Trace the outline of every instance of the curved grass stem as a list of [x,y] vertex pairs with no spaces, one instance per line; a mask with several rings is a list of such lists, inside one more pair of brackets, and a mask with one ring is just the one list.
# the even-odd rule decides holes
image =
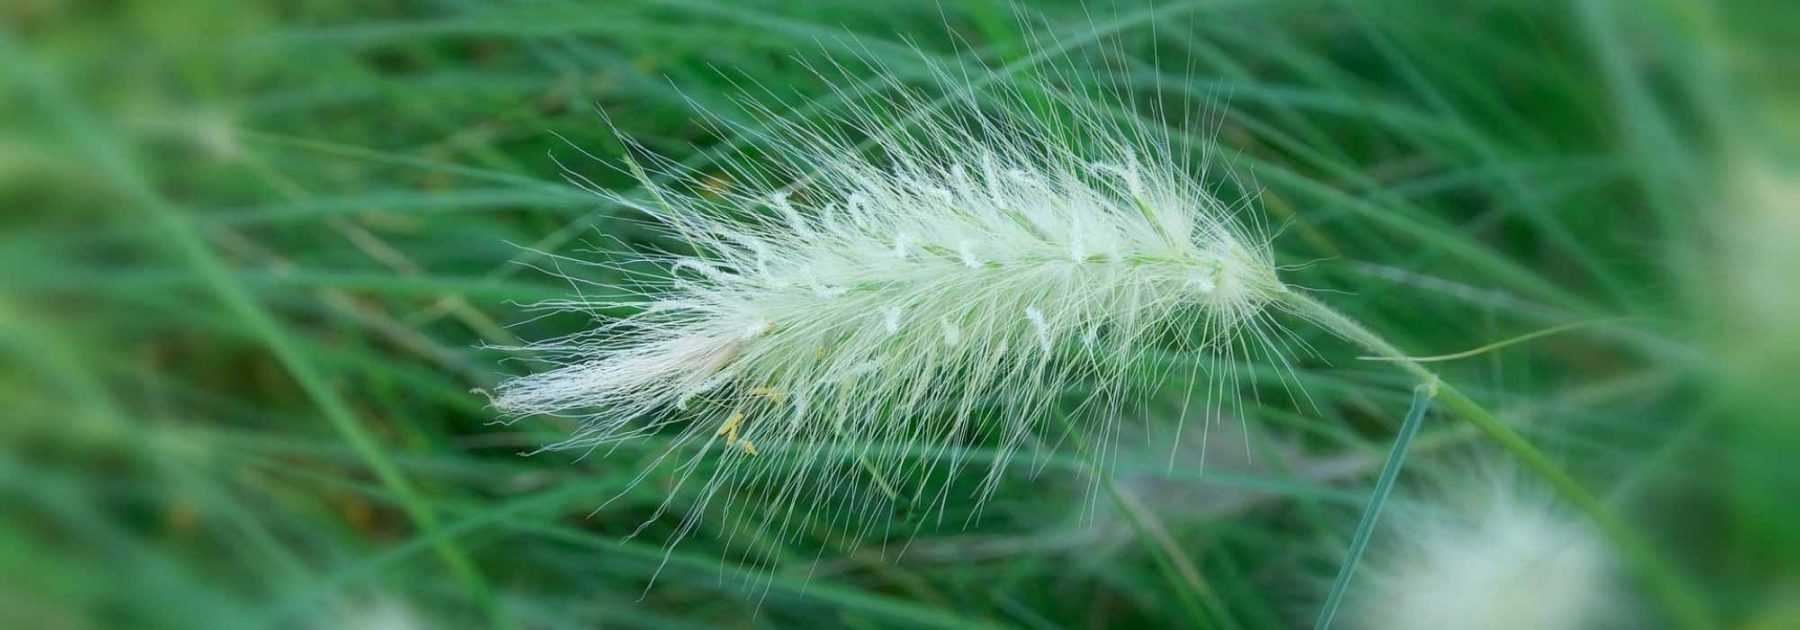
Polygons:
[[1435,373],[1356,321],[1305,295],[1290,290],[1283,292],[1282,300],[1297,315],[1380,356],[1387,357],[1426,383],[1437,383],[1437,402],[1444,409],[1470,423],[1551,485],[1558,494],[1586,515],[1638,571],[1681,627],[1695,629],[1715,627],[1712,615],[1703,599],[1653,546],[1559,465],[1484,407],[1450,384],[1441,382]]

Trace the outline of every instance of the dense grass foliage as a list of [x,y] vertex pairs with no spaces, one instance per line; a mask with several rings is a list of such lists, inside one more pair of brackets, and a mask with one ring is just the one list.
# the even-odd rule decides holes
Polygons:
[[[874,66],[913,90],[940,90],[933,69],[965,69],[976,98],[1019,98],[1047,117],[1072,104],[1163,135],[1193,176],[1270,227],[1281,276],[1417,356],[1456,353],[1566,324],[1570,328],[1431,366],[1522,434],[1622,519],[1719,623],[1770,628],[1800,625],[1800,502],[1791,456],[1800,450],[1800,179],[1793,42],[1800,12],[1770,2],[1706,8],[1683,2],[1107,2],[1013,5],[997,0],[830,2],[635,0],[614,2],[24,1],[0,6],[0,572],[0,627],[594,627],[1294,627],[1313,623],[1417,385],[1412,376],[1295,317],[1290,354],[1235,356],[1230,415],[1202,432],[1202,390],[1216,386],[1190,340],[1172,339],[1132,360],[1153,387],[1112,430],[1088,431],[1081,382],[1047,396],[1050,417],[1019,445],[979,434],[951,443],[821,444],[822,449],[880,448],[882,462],[953,457],[1007,469],[990,493],[979,478],[937,478],[945,494],[872,515],[824,504],[775,536],[727,526],[758,514],[709,514],[674,547],[685,510],[725,510],[676,485],[680,471],[651,465],[681,426],[600,451],[532,451],[570,436],[570,419],[535,416],[504,425],[479,392],[542,366],[505,348],[586,329],[617,313],[545,313],[530,305],[629,282],[647,269],[587,264],[621,248],[678,253],[682,245],[638,210],[587,192],[579,183],[642,199],[619,134],[699,175],[720,174],[724,157],[768,151],[767,115],[827,125],[890,86]],[[1395,496],[1427,502],[1470,467],[1506,467],[1509,455],[1450,415],[1432,414],[1413,441]],[[1662,626],[1676,617],[1625,561],[1607,597],[1620,624]],[[1374,565],[1408,529],[1408,510],[1389,511],[1362,561]]]

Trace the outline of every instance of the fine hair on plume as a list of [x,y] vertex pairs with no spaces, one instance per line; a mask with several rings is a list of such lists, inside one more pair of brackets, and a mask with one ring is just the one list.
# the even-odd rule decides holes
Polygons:
[[690,534],[704,512],[716,510],[733,536],[746,525],[760,536],[795,536],[826,508],[846,544],[891,524],[895,508],[939,515],[960,479],[977,503],[993,493],[1022,449],[1051,448],[1078,430],[1102,463],[1127,406],[1179,369],[1209,403],[1203,425],[1222,421],[1246,387],[1232,366],[1252,359],[1287,368],[1284,347],[1306,347],[1277,321],[1288,302],[1252,192],[1221,167],[1211,148],[1183,146],[1188,129],[1163,125],[1160,113],[1139,114],[1122,86],[1093,89],[1043,63],[1025,88],[984,67],[927,65],[914,82],[859,57],[872,81],[837,61],[814,74],[834,89],[847,111],[820,123],[784,119],[774,95],[745,102],[761,126],[707,114],[707,123],[720,138],[752,138],[715,172],[699,172],[650,152],[628,138],[623,169],[641,188],[628,196],[565,168],[574,182],[643,216],[668,245],[609,253],[600,261],[556,260],[605,269],[626,281],[592,289],[571,275],[578,295],[538,307],[593,314],[592,328],[516,348],[547,367],[500,383],[491,400],[505,416],[560,415],[580,421],[574,435],[550,448],[592,452],[651,434],[670,436],[637,481],[657,470],[673,471],[660,517],[681,491],[692,492],[669,544]]

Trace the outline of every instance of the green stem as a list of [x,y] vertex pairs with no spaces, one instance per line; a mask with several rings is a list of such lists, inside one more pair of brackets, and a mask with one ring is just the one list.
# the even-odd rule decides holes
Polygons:
[[1391,492],[1405,459],[1408,448],[1416,435],[1438,386],[1435,380],[1417,386],[1408,412],[1355,531],[1346,556],[1315,625],[1315,630],[1327,630],[1330,626],[1363,554],[1372,536],[1380,514]]
[[1054,414],[1077,451],[1082,454],[1081,463],[1084,469],[1099,480],[1123,518],[1132,528],[1136,537],[1171,587],[1187,615],[1188,626],[1234,630],[1240,627],[1228,615],[1216,592],[1208,585],[1193,562],[1187,558],[1169,532],[1141,502],[1118,486],[1110,470],[1100,463],[1098,453],[1090,448],[1069,418],[1062,414]]
[[1215,627],[1227,630],[1235,630],[1239,626],[1227,615],[1225,607],[1215,592],[1206,584],[1197,567],[1180,551],[1180,547],[1167,530],[1140,501],[1119,487],[1110,472],[1094,467],[1093,473],[1099,475],[1102,483],[1126,522],[1130,524],[1138,541],[1157,564],[1158,569],[1172,586],[1192,623],[1199,624],[1203,622],[1216,623]]
[[1296,314],[1378,355],[1390,358],[1425,383],[1438,382],[1438,400],[1445,409],[1475,426],[1528,468],[1546,480],[1559,495],[1586,515],[1638,570],[1682,627],[1696,629],[1716,627],[1712,615],[1704,601],[1679,575],[1672,564],[1661,556],[1654,547],[1544,453],[1478,403],[1451,385],[1438,380],[1437,375],[1361,324],[1320,302],[1295,291],[1283,291],[1282,300]]

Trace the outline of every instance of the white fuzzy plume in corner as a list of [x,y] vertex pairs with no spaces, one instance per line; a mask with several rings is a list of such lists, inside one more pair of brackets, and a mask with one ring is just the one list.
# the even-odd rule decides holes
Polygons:
[[1608,547],[1578,516],[1557,510],[1548,493],[1519,487],[1515,481],[1493,473],[1453,481],[1435,495],[1433,504],[1405,505],[1389,520],[1388,545],[1370,550],[1350,596],[1350,620],[1357,629],[1418,630],[1440,628],[1574,630],[1599,627],[1618,620]]
[[[1247,206],[1222,201],[1170,149],[1166,137],[1142,127],[1101,122],[1103,113],[1074,105],[1064,118],[1047,120],[1016,95],[980,104],[967,92],[928,107],[912,91],[892,86],[831,126],[773,121],[774,130],[726,129],[727,133],[756,133],[775,148],[734,159],[725,176],[705,178],[650,155],[628,165],[647,193],[642,199],[597,191],[651,217],[681,243],[682,253],[624,258],[660,265],[667,275],[632,278],[638,299],[622,302],[580,301],[576,308],[633,312],[586,332],[526,348],[561,367],[502,383],[493,402],[508,415],[561,414],[582,418],[582,430],[560,447],[589,448],[667,428],[678,435],[668,453],[689,452],[676,483],[686,483],[701,458],[717,457],[717,467],[699,474],[703,498],[772,508],[781,516],[834,504],[872,516],[870,502],[918,495],[924,484],[956,475],[965,460],[922,458],[917,451],[980,444],[996,449],[981,486],[989,492],[1020,443],[1042,427],[1056,428],[1057,401],[1077,383],[1109,422],[1151,353],[1170,351],[1210,366],[1251,355],[1270,358],[1281,331],[1270,315],[1282,290],[1265,235],[1234,215]],[[1210,369],[1203,396],[1234,397],[1237,385],[1227,370]],[[787,519],[760,517],[758,527],[786,529]]]

